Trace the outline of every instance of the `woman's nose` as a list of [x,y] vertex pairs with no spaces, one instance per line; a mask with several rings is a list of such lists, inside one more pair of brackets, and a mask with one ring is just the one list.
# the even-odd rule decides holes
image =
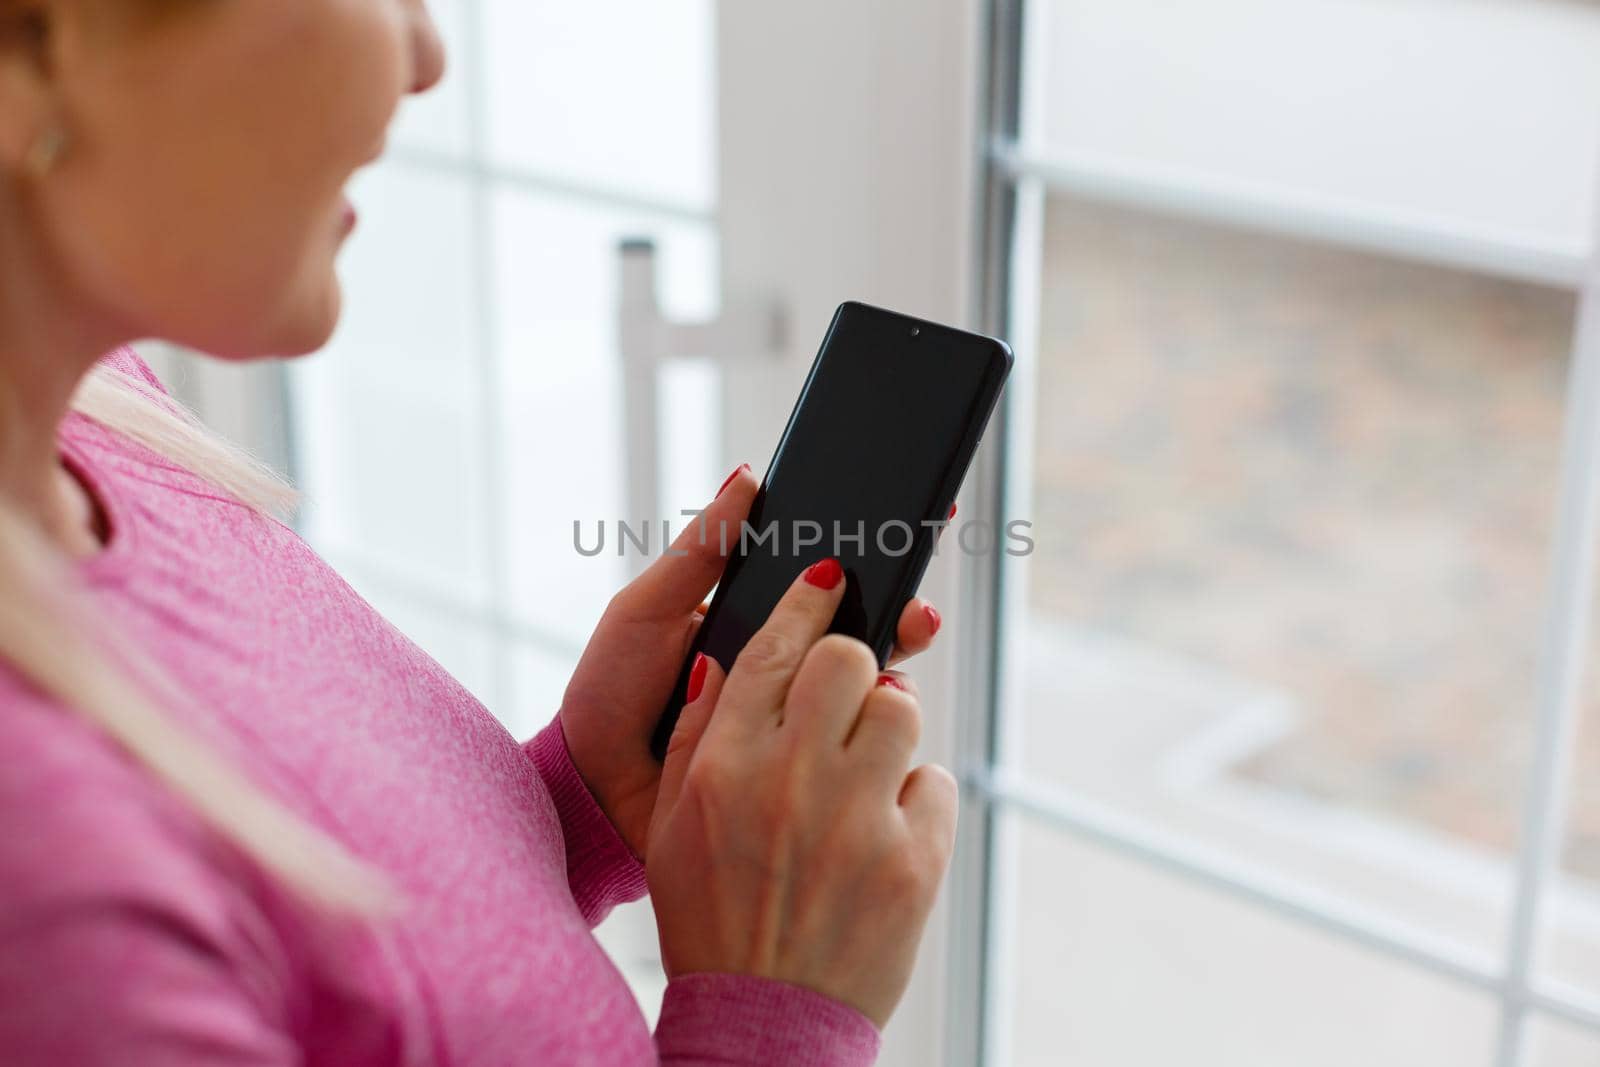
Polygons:
[[445,49],[437,28],[426,5],[420,1],[414,5],[413,28],[414,78],[409,92],[421,94],[427,91],[440,81],[445,68]]

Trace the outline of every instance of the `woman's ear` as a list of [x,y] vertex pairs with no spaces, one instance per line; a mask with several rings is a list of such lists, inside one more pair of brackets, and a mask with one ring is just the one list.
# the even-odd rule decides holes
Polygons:
[[19,171],[42,137],[48,137],[59,120],[53,106],[51,49],[53,20],[58,14],[52,0],[0,0],[0,170],[12,173]]

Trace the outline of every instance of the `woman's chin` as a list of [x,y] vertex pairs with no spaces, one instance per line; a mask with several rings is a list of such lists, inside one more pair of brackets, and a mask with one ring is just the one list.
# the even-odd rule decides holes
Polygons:
[[285,357],[305,355],[322,349],[332,337],[338,325],[342,309],[342,287],[336,274],[330,270],[328,279],[322,290],[289,318],[272,348],[274,354]]

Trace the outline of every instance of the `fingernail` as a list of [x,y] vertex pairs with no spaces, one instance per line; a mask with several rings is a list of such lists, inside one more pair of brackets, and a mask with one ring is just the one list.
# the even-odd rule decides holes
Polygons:
[[957,504],[952,502],[947,517],[947,522],[953,519],[957,512]]
[[699,696],[703,688],[707,671],[707,657],[702,653],[697,653],[691,670],[686,689],[686,703],[693,703]]
[[816,587],[826,590],[830,590],[836,587],[842,577],[842,568],[838,560],[830,557],[813,564],[805,570],[804,577],[806,582]]
[[924,604],[923,610],[929,622],[932,633],[937,633],[941,625],[942,621],[940,614],[931,604]]
[[750,469],[749,463],[742,463],[727,477],[717,491],[713,498],[720,497],[721,493],[736,479],[740,472]]
[[876,684],[880,686],[888,686],[903,691],[908,691],[905,685],[897,678],[890,674],[880,674]]

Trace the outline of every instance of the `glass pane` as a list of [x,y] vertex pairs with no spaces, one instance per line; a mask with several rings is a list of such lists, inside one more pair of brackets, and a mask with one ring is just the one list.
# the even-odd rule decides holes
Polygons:
[[485,0],[490,152],[494,161],[569,182],[705,209],[714,201],[711,0],[591,0],[579,3]]
[[1002,816],[1003,840],[1010,856],[1000,906],[1010,909],[1000,977],[1012,999],[1011,1018],[1002,1033],[1005,1063],[1023,1067],[1069,1064],[1116,1064],[1125,1067],[1211,1067],[1489,1067],[1498,1019],[1492,999],[1402,963],[1261,911],[1259,907],[1179,880],[1073,839],[1020,816]]
[[343,318],[326,351],[290,365],[296,403],[297,459],[308,496],[305,530],[319,549],[354,549],[361,556],[460,599],[481,599],[485,589],[481,436],[475,368],[477,331],[472,319],[474,278],[468,188],[450,177],[387,163],[359,175],[351,191],[362,217],[338,265],[345,289]]
[[1593,1067],[1600,1062],[1600,1035],[1593,1031],[1581,1029],[1568,1023],[1536,1018],[1529,1028],[1532,1054],[1530,1060],[1531,1067]]
[[1589,245],[1600,119],[1600,9],[1581,3],[1439,3],[1428,0],[1221,0],[1175,5],[1157,0],[1051,0],[1036,6],[1030,48],[1042,57],[1035,134],[1042,146],[1086,173],[1135,178],[1202,196],[1218,193],[1447,233],[1461,238],[1582,249]]
[[504,707],[492,709],[519,741],[530,738],[554,719],[560,707],[562,697],[578,658],[579,649],[548,648],[533,640],[518,640],[509,647],[513,687],[511,696]]
[[1028,771],[1250,861],[1484,951],[1498,952],[1505,927],[1509,866],[1525,779],[1535,655],[1549,546],[1573,299],[1563,292],[1057,198],[1048,201],[1033,401],[1038,429],[1030,447],[1035,548],[1026,571],[1025,693],[1010,745]]
[[1596,615],[1591,623],[1586,680],[1581,702],[1564,810],[1565,838],[1559,866],[1543,902],[1539,962],[1543,975],[1578,988],[1590,996],[1600,995],[1600,605],[1591,604],[1590,611]]
[[459,157],[467,154],[469,129],[466,84],[467,76],[462,69],[466,59],[467,19],[471,0],[427,0],[427,6],[438,28],[446,50],[445,76],[429,93],[408,96],[403,102],[391,134],[391,143],[398,148],[415,148]]
[[[616,348],[618,241],[625,236],[648,236],[657,239],[661,300],[668,314],[682,319],[714,314],[715,248],[710,225],[679,222],[501,187],[494,198],[497,329],[502,374],[500,396],[507,439],[506,501],[512,546],[511,595],[516,616],[555,643],[581,648],[606,601],[625,582],[630,561],[617,555],[616,523],[625,516],[635,528],[640,518],[625,515],[621,371]],[[672,450],[701,483],[689,501],[664,497],[686,479],[672,476],[662,490],[669,518],[683,507],[700,507],[716,488],[718,476],[699,472],[713,448],[710,397],[703,407],[664,415],[661,434],[682,440]],[[581,523],[583,544],[592,550],[603,521],[608,537],[602,554],[584,557],[574,545],[573,521]],[[652,549],[659,551],[659,523]]]
[[623,974],[653,1029],[657,1019],[667,982],[659,955],[659,942],[651,903],[647,898],[616,908],[596,930],[596,936]]

